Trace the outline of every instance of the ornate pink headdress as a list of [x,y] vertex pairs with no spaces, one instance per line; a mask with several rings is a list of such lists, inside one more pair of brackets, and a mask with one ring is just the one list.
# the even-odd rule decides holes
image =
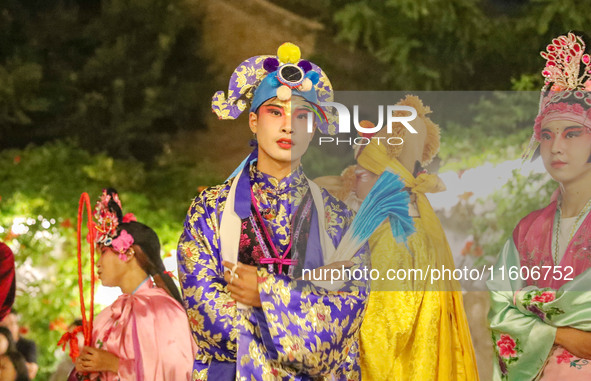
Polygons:
[[585,43],[582,38],[572,33],[568,34],[554,38],[544,51],[539,54],[547,61],[542,74],[545,78],[545,83],[542,89],[538,115],[535,120],[534,131],[528,152],[540,141],[541,127],[543,121],[558,120],[569,120],[591,128],[591,56],[585,53]]
[[[110,246],[118,253],[121,260],[125,260],[130,251],[134,242],[133,237],[125,230],[118,231],[119,219],[117,212],[113,209],[116,207],[108,204],[113,203],[121,209],[121,203],[119,199],[118,194],[113,192],[109,193],[105,188],[95,207],[95,211],[94,216],[97,222],[95,225],[96,235],[96,243],[106,246]],[[121,223],[136,221],[135,215],[128,213],[122,219]]]

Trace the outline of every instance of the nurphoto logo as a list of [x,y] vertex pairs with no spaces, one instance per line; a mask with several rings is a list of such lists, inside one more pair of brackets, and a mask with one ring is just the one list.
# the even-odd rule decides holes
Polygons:
[[[343,138],[323,136],[319,138],[319,145],[330,143],[353,145],[367,145],[373,140],[377,140],[377,144],[402,145],[404,140],[400,137],[377,137],[372,135],[381,130],[384,126],[384,118],[388,134],[392,134],[392,125],[395,123],[401,123],[410,133],[415,134],[419,133],[409,123],[417,117],[417,112],[412,106],[394,105],[387,105],[384,113],[384,105],[378,105],[378,123],[371,127],[364,127],[360,125],[359,116],[359,105],[353,105],[353,124],[355,128],[361,136],[353,138]],[[322,107],[334,107],[338,115],[338,133],[351,133],[351,114],[348,108],[343,104],[336,102],[320,102],[320,104],[313,104],[304,107],[309,110],[307,126],[307,133],[313,133],[314,129],[312,114],[328,123],[328,119]],[[396,116],[393,114],[397,111],[404,111],[410,115]]]

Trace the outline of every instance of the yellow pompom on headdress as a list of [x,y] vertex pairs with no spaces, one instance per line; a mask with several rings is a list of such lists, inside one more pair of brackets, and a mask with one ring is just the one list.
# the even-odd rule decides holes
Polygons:
[[[292,43],[286,42],[279,47],[276,56],[268,55],[263,55],[252,57],[242,62],[234,71],[229,82],[227,95],[222,91],[217,91],[214,95],[212,101],[212,111],[221,119],[235,119],[248,108],[252,112],[256,112],[260,105],[269,99],[276,97],[281,100],[288,101],[294,95],[302,97],[317,108],[322,109],[317,103],[333,101],[333,91],[332,86],[325,72],[317,65],[307,60],[301,59],[301,52],[299,47]],[[320,131],[327,134],[336,134],[336,119],[332,117],[325,120],[319,119],[317,126]]]

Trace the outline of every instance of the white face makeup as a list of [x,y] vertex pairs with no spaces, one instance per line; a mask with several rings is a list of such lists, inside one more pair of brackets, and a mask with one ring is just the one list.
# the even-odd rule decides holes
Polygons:
[[285,165],[294,167],[298,165],[303,155],[306,151],[313,135],[307,132],[308,115],[309,111],[305,106],[309,104],[302,97],[294,97],[289,101],[281,101],[276,98],[272,98],[261,105],[257,113],[251,113],[249,117],[249,124],[252,132],[256,134],[259,148],[259,167]]
[[547,123],[541,125],[541,134],[540,153],[545,167],[549,174],[557,181],[564,185],[572,183],[588,177],[591,179],[591,163],[587,162],[591,154],[591,133],[588,128],[574,122],[565,120],[553,120]]

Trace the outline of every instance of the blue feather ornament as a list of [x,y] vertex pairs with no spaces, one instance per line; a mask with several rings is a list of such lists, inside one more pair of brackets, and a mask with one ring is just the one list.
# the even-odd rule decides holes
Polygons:
[[415,230],[413,219],[409,215],[409,193],[403,190],[406,184],[388,167],[378,179],[362,203],[350,227],[343,237],[329,263],[338,261],[351,259],[383,222],[388,219],[390,223],[393,236],[397,242],[407,243],[408,238]]

